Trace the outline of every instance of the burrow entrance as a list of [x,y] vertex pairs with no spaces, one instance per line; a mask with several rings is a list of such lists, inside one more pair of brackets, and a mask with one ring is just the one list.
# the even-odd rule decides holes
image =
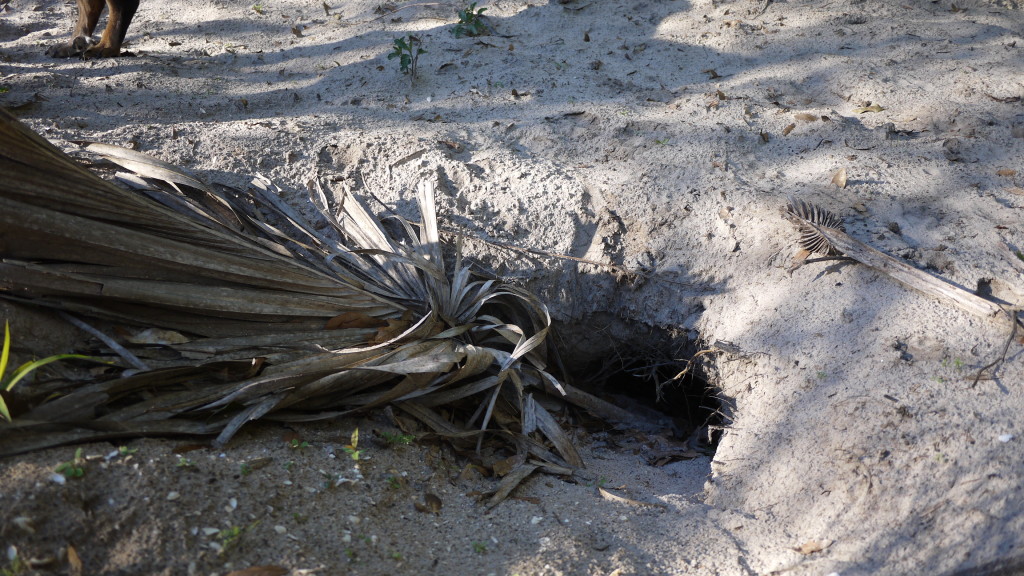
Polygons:
[[555,333],[567,378],[575,385],[636,415],[639,421],[617,426],[624,430],[632,429],[653,433],[689,447],[702,454],[713,455],[727,421],[726,411],[717,387],[707,381],[702,361],[690,361],[701,348],[691,338],[662,329],[629,325],[620,319],[610,321],[607,316],[599,315],[586,322],[555,325]]

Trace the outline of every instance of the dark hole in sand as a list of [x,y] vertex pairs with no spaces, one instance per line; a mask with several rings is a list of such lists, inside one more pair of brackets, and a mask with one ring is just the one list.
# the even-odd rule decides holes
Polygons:
[[638,338],[635,333],[626,338],[614,339],[603,350],[571,351],[569,356],[586,360],[567,364],[570,380],[581,388],[636,415],[637,422],[615,424],[615,428],[623,430],[635,429],[690,446],[702,454],[713,455],[727,421],[725,409],[717,388],[705,380],[699,360],[687,371],[688,361],[698,350],[693,343],[663,334],[646,334]]

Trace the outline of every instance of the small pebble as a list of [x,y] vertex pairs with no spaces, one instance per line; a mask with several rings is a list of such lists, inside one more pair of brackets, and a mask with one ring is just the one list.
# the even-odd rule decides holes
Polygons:
[[176,500],[180,498],[180,493],[176,491],[172,491],[167,494],[166,499],[166,500],[171,501],[172,501]]

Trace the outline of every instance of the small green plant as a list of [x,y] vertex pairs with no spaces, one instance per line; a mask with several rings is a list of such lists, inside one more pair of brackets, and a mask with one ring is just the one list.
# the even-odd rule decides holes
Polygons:
[[252,6],[252,10],[258,14],[263,15],[264,13],[264,7],[262,3],[257,3]]
[[482,16],[488,8],[476,8],[477,3],[473,2],[468,7],[458,11],[459,22],[453,27],[452,32],[456,38],[463,36],[467,36],[474,37],[484,35],[488,32],[488,27]]
[[221,545],[224,551],[237,544],[245,529],[238,526],[232,526],[229,528],[223,529],[217,534],[216,538]]
[[381,435],[388,444],[393,445],[410,445],[415,439],[414,435],[401,434],[399,433],[383,432]]
[[418,56],[428,53],[421,46],[420,40],[416,36],[409,35],[404,38],[398,38],[394,39],[394,50],[388,54],[388,60],[399,58],[399,69],[404,74],[410,74],[411,81],[415,80],[417,74]]
[[403,557],[401,553],[396,551],[391,553],[391,558],[397,561],[402,561]]
[[37,369],[50,363],[57,361],[69,359],[83,359],[106,364],[106,361],[89,356],[74,354],[60,354],[51,356],[38,360],[27,362],[16,368],[10,376],[5,378],[6,370],[9,359],[11,340],[9,323],[5,321],[4,340],[0,352],[0,418],[10,422],[12,418],[7,405],[3,397],[3,392],[11,392],[16,384]]
[[177,467],[186,468],[192,467],[196,464],[191,459],[181,456],[180,455],[178,461],[176,465]]
[[28,573],[29,567],[21,557],[14,546],[9,546],[7,550],[8,565],[5,567],[0,567],[0,576],[17,576],[23,574]]
[[290,442],[290,447],[293,449],[304,449],[309,447],[311,445],[306,441],[301,441],[297,439],[293,438]]
[[362,450],[358,450],[359,432],[357,427],[350,436],[350,444],[342,447],[343,450],[354,460],[359,461]]
[[1021,260],[1024,261],[1024,252],[1018,250],[1013,253]]
[[400,478],[392,475],[387,478],[388,488],[390,489],[397,490],[402,488],[402,482]]
[[55,469],[55,472],[62,475],[66,478],[79,478],[84,476],[86,459],[82,456],[82,449],[78,448],[75,452],[74,459],[60,463]]
[[124,457],[132,455],[138,452],[138,449],[133,449],[126,446],[120,446],[118,449],[118,454],[120,457]]
[[477,541],[472,543],[472,547],[475,553],[479,554],[483,554],[487,552],[487,546],[485,542]]
[[669,144],[670,141],[669,138],[663,138],[661,139],[657,139],[656,138],[655,143],[661,146],[665,146]]
[[283,466],[287,472],[291,472],[292,471],[294,466],[295,466],[295,462],[293,461],[289,461],[283,464]]
[[1,87],[0,85],[0,94],[6,93],[10,91],[11,87],[6,85],[2,85]]
[[242,463],[240,466],[240,474],[243,476],[247,476],[251,474],[253,470],[251,466],[247,463]]

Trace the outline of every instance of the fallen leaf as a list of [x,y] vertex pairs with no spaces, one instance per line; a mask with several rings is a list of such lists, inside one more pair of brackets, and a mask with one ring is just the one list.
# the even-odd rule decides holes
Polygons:
[[813,122],[819,119],[819,117],[815,115],[807,113],[798,113],[794,115],[794,119],[806,122]]
[[794,128],[795,130],[796,124],[791,123],[784,128],[782,132],[783,135],[786,136],[790,133],[791,133]]
[[1001,169],[996,172],[998,176],[1007,177],[1011,177],[1017,174],[1017,170],[1007,169]]
[[838,170],[831,179],[831,183],[835,185],[839,188],[844,189],[847,184],[847,172],[844,166]]
[[649,502],[643,502],[614,494],[601,487],[598,487],[598,491],[602,497],[609,501],[644,507],[652,507],[667,508],[667,506],[659,502],[647,503]]
[[877,113],[886,109],[877,104],[871,104],[870,106],[866,106],[858,107],[853,109],[853,113],[862,114],[868,112],[873,112]]
[[709,79],[716,79],[722,77],[713,69],[706,69],[701,72],[709,75]]
[[83,564],[74,546],[68,544],[67,551],[67,556],[70,572],[74,576],[80,576],[83,572]]
[[793,549],[802,554],[807,555],[822,551],[832,544],[832,540],[809,540],[800,546]]

